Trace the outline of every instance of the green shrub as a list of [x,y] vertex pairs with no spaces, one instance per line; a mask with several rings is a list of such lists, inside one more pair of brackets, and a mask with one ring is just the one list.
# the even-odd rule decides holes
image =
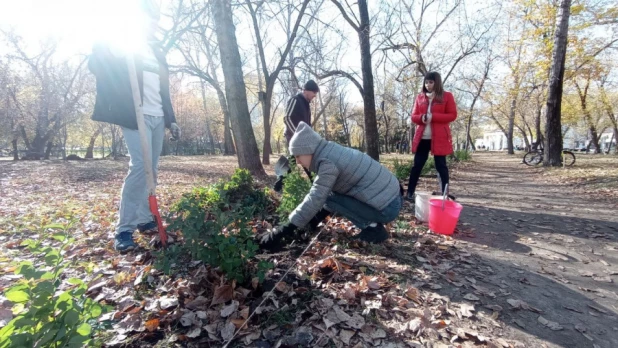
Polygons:
[[470,161],[472,157],[471,153],[469,151],[463,150],[456,150],[453,155],[454,158],[458,161]]
[[283,221],[287,220],[288,215],[302,202],[304,198],[309,192],[312,184],[308,179],[305,174],[301,172],[300,168],[296,167],[285,177],[284,182],[283,191],[279,207],[278,206],[277,212]]
[[21,262],[14,273],[24,276],[17,283],[5,291],[4,296],[15,305],[12,312],[17,316],[0,330],[0,347],[77,347],[93,345],[92,338],[94,331],[99,329],[98,317],[108,310],[85,295],[88,285],[80,279],[71,278],[63,282],[63,272],[71,263],[63,258],[65,250],[76,241],[66,232],[67,226],[57,225],[44,226],[44,231],[49,229],[62,230],[62,233],[53,234],[52,239],[61,244],[57,247],[50,247],[50,238],[41,238],[37,240],[27,240],[22,243],[35,258],[40,258],[42,262],[33,263],[29,261]]
[[[161,254],[157,265],[163,268],[166,273],[170,272],[173,261],[188,253],[193,259],[202,261],[214,267],[218,267],[231,279],[235,279],[240,282],[247,280],[252,275],[249,262],[256,254],[259,248],[254,241],[254,235],[250,223],[257,216],[263,217],[273,205],[268,196],[268,190],[255,189],[252,177],[247,170],[237,169],[233,176],[227,181],[218,183],[207,187],[197,188],[191,192],[183,195],[179,201],[171,207],[171,216],[167,219],[170,224],[169,229],[181,231],[184,238],[184,246],[170,250],[170,255]],[[258,274],[263,279],[264,272],[273,265],[261,262],[258,266]]]
[[393,162],[393,171],[396,177],[400,180],[407,180],[409,177],[411,169],[413,165],[413,161],[411,160],[407,162],[400,161],[400,160],[396,158]]

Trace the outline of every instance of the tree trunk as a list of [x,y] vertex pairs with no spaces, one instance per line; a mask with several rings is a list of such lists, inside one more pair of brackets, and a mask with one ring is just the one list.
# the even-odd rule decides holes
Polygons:
[[548,91],[548,95],[546,113],[545,147],[544,154],[544,166],[561,166],[562,162],[562,141],[563,143],[561,128],[561,105],[563,90],[563,80],[565,69],[566,52],[568,41],[568,29],[570,13],[571,0],[560,0],[559,16],[557,20],[552,57],[552,64]]
[[94,146],[96,141],[96,139],[99,135],[101,133],[102,127],[99,126],[93,135],[91,136],[89,144],[85,157],[87,159],[92,159],[93,157]]
[[223,91],[219,88],[215,88],[223,114],[224,118],[224,155],[235,155],[236,153],[234,142],[231,131],[230,126],[230,117],[229,110],[226,97]]
[[507,133],[507,153],[512,155],[514,152],[513,138],[514,136],[514,125],[517,102],[516,98],[514,97],[511,102],[511,106],[509,115],[509,119]]
[[214,140],[211,129],[211,124],[209,115],[207,115],[207,111],[206,98],[204,80],[200,79],[201,93],[203,102],[203,106],[205,115],[205,126],[207,135],[210,142],[211,154],[214,155],[215,153],[215,149]]
[[51,153],[53,146],[53,140],[49,140],[46,145],[46,151],[45,149],[44,159],[49,161]]
[[264,131],[264,140],[262,158],[262,164],[270,164],[270,155],[272,152],[270,140],[271,140],[271,125],[270,121],[271,105],[271,97],[267,95],[265,100],[263,102],[263,107],[262,111],[263,115]]
[[259,152],[253,131],[248,106],[245,84],[243,78],[242,63],[238,48],[230,3],[225,0],[215,0],[211,2],[217,38],[219,46],[222,68],[224,75],[226,95],[234,137],[238,154],[238,161],[241,168],[248,169],[253,175],[260,176],[266,175],[259,157]]
[[368,9],[367,0],[359,0],[358,3],[360,18],[360,25],[358,33],[360,42],[361,60],[361,67],[363,79],[364,119],[365,127],[364,125],[366,149],[367,154],[375,160],[379,162],[379,137],[377,125],[376,114],[374,86],[372,67],[370,36],[370,23]]
[[535,120],[535,124],[536,136],[535,143],[539,144],[540,143],[542,138],[541,125],[542,108],[539,106],[537,109],[536,117]]

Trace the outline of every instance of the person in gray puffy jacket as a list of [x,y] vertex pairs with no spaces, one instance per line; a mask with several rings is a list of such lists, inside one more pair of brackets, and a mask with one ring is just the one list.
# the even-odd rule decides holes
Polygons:
[[297,229],[308,225],[313,229],[330,214],[335,213],[346,217],[362,231],[353,238],[372,243],[380,243],[388,239],[388,234],[383,224],[388,223],[396,219],[401,209],[403,201],[398,180],[388,169],[362,152],[325,140],[306,123],[300,122],[289,144],[289,151],[296,158],[296,162],[317,175],[308,194],[289,216],[289,223],[267,233],[260,238],[260,245],[265,249],[275,249],[280,247],[284,238],[294,235]]

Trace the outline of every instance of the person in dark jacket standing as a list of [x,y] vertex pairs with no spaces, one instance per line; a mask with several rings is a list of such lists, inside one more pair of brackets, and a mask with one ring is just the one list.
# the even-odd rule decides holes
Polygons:
[[449,182],[449,173],[445,157],[453,153],[452,136],[449,124],[457,119],[457,107],[453,96],[450,92],[444,91],[440,74],[436,72],[428,72],[425,77],[423,83],[423,91],[417,96],[410,120],[417,125],[413,141],[414,163],[410,174],[406,199],[413,201],[416,187],[422,170],[431,151],[434,156],[435,166],[439,176],[442,193]]
[[260,244],[263,249],[275,250],[280,247],[284,238],[293,236],[297,229],[307,226],[313,229],[331,213],[339,213],[351,221],[362,231],[353,238],[372,243],[380,243],[388,239],[388,233],[383,225],[396,219],[401,209],[403,202],[398,179],[385,167],[362,152],[325,140],[308,125],[301,121],[298,126],[294,135],[290,140],[289,151],[303,167],[317,174],[310,191],[289,216],[289,223],[276,229],[272,230],[261,236]]
[[308,80],[305,85],[302,92],[293,97],[289,100],[286,108],[284,120],[285,126],[285,135],[288,145],[299,123],[303,122],[312,127],[310,105],[311,101],[316,97],[319,92],[319,88],[316,82],[312,80]]
[[150,212],[147,198],[148,194],[143,158],[127,64],[126,55],[133,54],[137,72],[149,145],[150,145],[153,170],[156,179],[157,168],[165,134],[165,128],[169,128],[173,139],[180,139],[181,131],[176,122],[169,91],[169,73],[164,54],[158,46],[154,35],[160,15],[157,6],[150,0],[141,0],[141,6],[145,14],[145,36],[138,47],[132,47],[132,53],[105,43],[96,43],[88,62],[89,69],[95,75],[97,91],[93,120],[120,125],[130,156],[129,171],[122,186],[119,216],[116,226],[114,249],[121,252],[134,249],[136,245],[133,239],[133,232],[137,229],[141,232],[156,230],[156,225]]
[[[284,118],[285,130],[284,134],[286,139],[288,147],[291,139],[299,123],[302,122],[310,126],[312,125],[310,105],[311,101],[316,97],[320,90],[316,82],[312,80],[308,80],[304,86],[303,92],[297,94],[289,100],[286,108]],[[275,192],[280,192],[283,186],[283,182],[284,176],[282,175],[277,178],[274,188]],[[290,163],[294,163],[294,156],[289,156],[288,160]],[[311,178],[310,172],[305,169],[306,174]]]

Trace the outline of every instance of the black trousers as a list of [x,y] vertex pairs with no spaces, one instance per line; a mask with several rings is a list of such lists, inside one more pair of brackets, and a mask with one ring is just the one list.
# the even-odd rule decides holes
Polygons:
[[[429,156],[431,149],[431,139],[422,139],[420,142],[414,157],[414,163],[410,173],[408,188],[408,193],[413,195],[414,193],[423,168]],[[446,184],[449,182],[449,174],[445,156],[434,156],[435,167],[440,177],[442,193],[444,192]]]

